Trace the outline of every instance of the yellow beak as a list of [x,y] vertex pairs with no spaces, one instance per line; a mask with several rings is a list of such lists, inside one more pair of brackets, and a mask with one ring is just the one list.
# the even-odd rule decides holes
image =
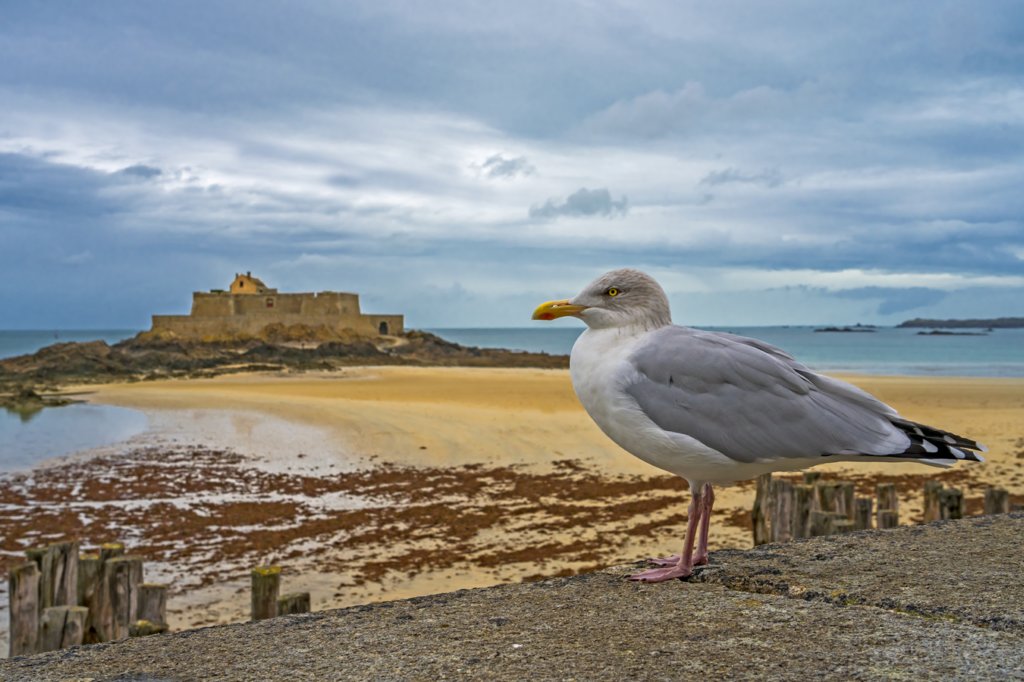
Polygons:
[[551,320],[562,317],[579,315],[587,306],[571,305],[568,299],[558,300],[545,302],[536,308],[532,316],[532,320]]

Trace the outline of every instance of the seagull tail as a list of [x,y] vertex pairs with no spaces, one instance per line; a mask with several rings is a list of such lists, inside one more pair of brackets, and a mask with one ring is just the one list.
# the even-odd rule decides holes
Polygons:
[[891,423],[902,431],[910,440],[910,445],[903,453],[893,453],[887,456],[909,459],[939,466],[947,466],[958,461],[971,461],[984,462],[985,460],[979,453],[988,451],[982,443],[945,431],[897,417],[890,417]]

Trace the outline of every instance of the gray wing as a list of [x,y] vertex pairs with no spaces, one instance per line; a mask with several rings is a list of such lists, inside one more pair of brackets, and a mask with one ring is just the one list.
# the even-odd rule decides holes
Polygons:
[[625,388],[651,420],[664,430],[689,435],[731,458],[741,462],[787,458],[819,458],[824,455],[892,455],[905,452],[911,440],[889,420],[897,414],[893,409],[854,386],[814,373],[781,350],[759,341],[739,336],[672,326],[653,331],[629,358],[636,370],[635,381]]

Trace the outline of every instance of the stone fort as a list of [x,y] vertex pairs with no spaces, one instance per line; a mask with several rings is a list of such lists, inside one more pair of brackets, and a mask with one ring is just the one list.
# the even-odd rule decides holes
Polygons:
[[170,332],[179,337],[200,339],[221,337],[229,335],[257,335],[270,325],[323,327],[336,332],[353,332],[363,335],[392,335],[403,333],[404,315],[365,314],[360,311],[359,294],[327,291],[314,293],[279,293],[276,289],[267,287],[260,279],[248,272],[236,275],[227,291],[216,289],[206,292],[194,292],[191,313],[187,315],[152,315],[152,332]]

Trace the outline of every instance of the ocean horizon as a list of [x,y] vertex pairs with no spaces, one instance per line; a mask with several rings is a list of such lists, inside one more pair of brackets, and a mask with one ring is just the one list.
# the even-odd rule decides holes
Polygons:
[[[873,327],[873,332],[816,332],[824,326],[782,325],[778,326],[719,326],[699,328],[753,337],[781,348],[814,370],[879,375],[1006,377],[1024,377],[1024,329],[998,329],[978,335],[920,335],[917,328]],[[583,325],[565,326],[557,324],[518,328],[427,328],[423,330],[462,345],[568,355]],[[0,330],[0,358],[33,353],[54,343],[102,340],[112,344],[134,336],[139,329]]]

